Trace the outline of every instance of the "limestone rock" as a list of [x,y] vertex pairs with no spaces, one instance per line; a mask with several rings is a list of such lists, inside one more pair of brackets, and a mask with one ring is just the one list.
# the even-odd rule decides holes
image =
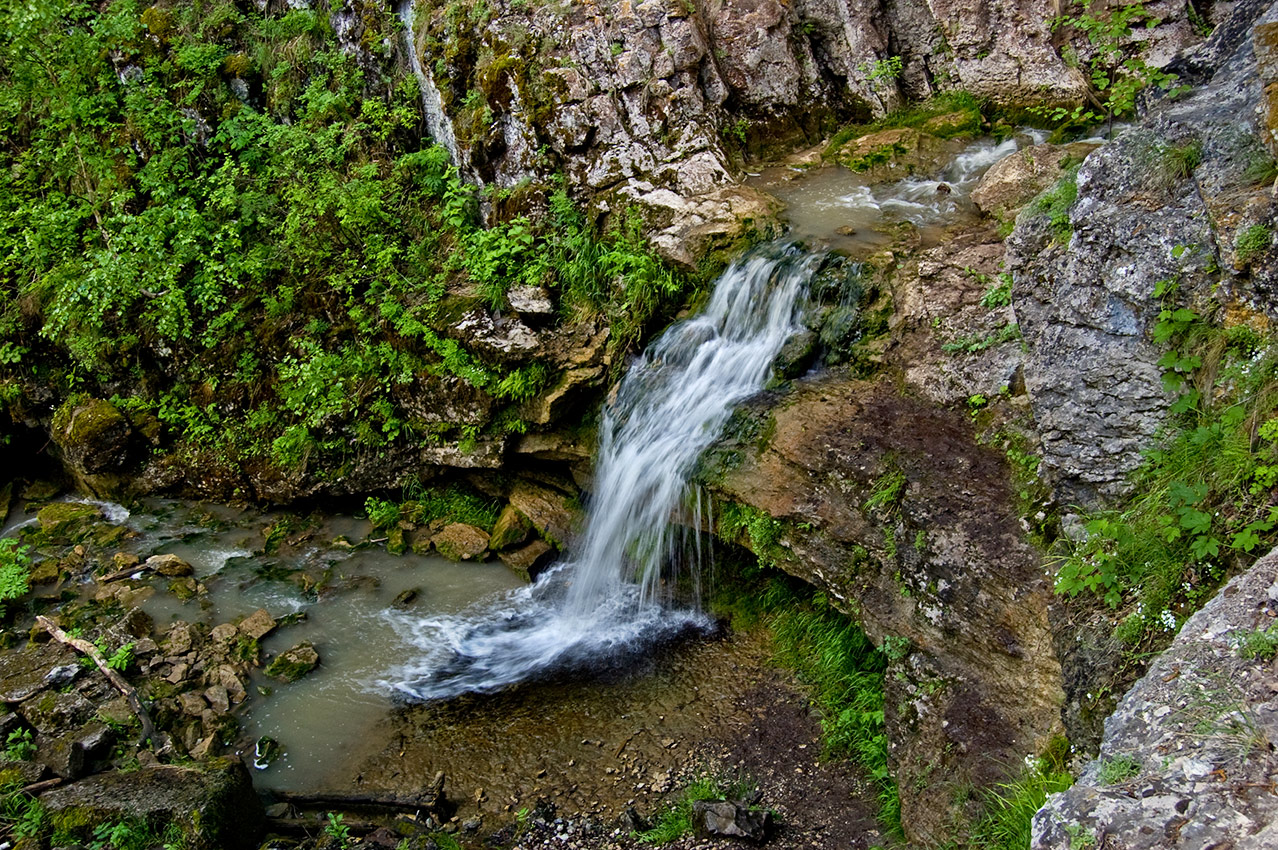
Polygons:
[[0,702],[15,703],[24,701],[49,687],[48,672],[53,668],[78,663],[78,656],[74,651],[58,643],[33,643],[21,649],[0,652]]
[[432,538],[432,543],[440,554],[449,559],[456,561],[478,559],[486,552],[489,546],[489,535],[482,529],[462,523],[453,523],[444,528]]
[[706,838],[719,836],[745,839],[756,842],[765,841],[771,820],[770,812],[766,810],[753,811],[748,807],[732,801],[710,801],[698,800],[693,803],[693,825],[696,836],[700,838]]
[[760,396],[746,406],[763,417],[763,446],[757,436],[726,438],[722,448],[735,456],[707,484],[722,499],[751,507],[779,520],[777,541],[766,553],[779,567],[823,589],[834,605],[855,616],[876,644],[890,637],[901,646],[885,675],[886,733],[890,741],[889,766],[898,785],[907,838],[925,846],[961,837],[975,813],[964,808],[962,789],[989,788],[1007,779],[1028,752],[1038,752],[1061,728],[1062,685],[1047,612],[1053,595],[1036,552],[1024,539],[1004,457],[977,443],[965,413],[941,408],[899,388],[889,375],[870,382],[836,371],[797,381],[783,398]]
[[238,629],[240,633],[254,640],[260,640],[276,628],[276,620],[264,609],[259,609],[240,622]]
[[194,571],[192,565],[176,555],[172,554],[159,554],[149,557],[143,564],[144,568],[152,570],[163,576],[172,577],[180,577],[192,575]]
[[555,557],[555,550],[543,540],[535,540],[527,545],[520,548],[500,552],[499,557],[502,562],[526,581],[531,583],[537,576]]
[[525,541],[532,530],[532,524],[515,508],[511,505],[505,505],[493,529],[488,545],[494,552],[509,548]]
[[97,823],[133,818],[161,826],[175,822],[181,829],[187,846],[195,850],[254,850],[263,825],[262,808],[243,763],[227,759],[207,764],[201,769],[167,766],[150,767],[128,773],[116,772],[101,773],[48,792],[40,798],[55,819],[62,815],[73,816],[82,822]]
[[1278,776],[1278,759],[1268,742],[1278,740],[1278,678],[1269,659],[1244,657],[1238,647],[1248,636],[1272,627],[1278,618],[1278,553],[1271,553],[1228,584],[1210,602],[1186,621],[1172,644],[1123,698],[1106,723],[1099,758],[1090,762],[1070,790],[1052,796],[1033,819],[1033,850],[1069,850],[1088,838],[1133,850],[1166,847],[1169,835],[1182,847],[1232,847],[1238,850],[1261,850],[1275,846],[1278,835],[1278,797],[1254,789],[1270,787]]
[[556,489],[525,479],[521,479],[513,485],[509,497],[510,504],[531,522],[544,539],[561,546],[571,538],[574,524],[574,512],[569,504],[569,497]]

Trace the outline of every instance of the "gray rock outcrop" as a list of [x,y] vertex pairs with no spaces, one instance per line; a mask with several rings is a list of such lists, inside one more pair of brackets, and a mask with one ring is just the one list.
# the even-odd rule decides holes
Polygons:
[[1073,787],[1052,797],[1033,819],[1033,850],[1067,850],[1081,846],[1114,847],[1142,850],[1172,846],[1189,849],[1217,847],[1256,850],[1278,846],[1278,797],[1271,792],[1278,777],[1278,760],[1272,742],[1278,740],[1278,678],[1271,653],[1248,658],[1248,640],[1278,623],[1278,553],[1274,551],[1225,586],[1214,599],[1186,621],[1172,644],[1127,694],[1106,723],[1099,758],[1089,763]]

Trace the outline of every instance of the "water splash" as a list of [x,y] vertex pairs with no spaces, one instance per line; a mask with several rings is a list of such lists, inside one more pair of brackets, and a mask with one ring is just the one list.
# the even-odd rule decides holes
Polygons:
[[[528,587],[456,616],[426,619],[399,618],[396,624],[405,640],[422,651],[420,658],[399,668],[389,684],[406,697],[425,700],[448,698],[462,693],[493,691],[528,678],[583,666],[598,666],[690,630],[707,629],[711,622],[698,609],[672,605],[675,571],[682,567],[697,584],[700,554],[695,530],[708,515],[699,493],[687,480],[700,454],[716,439],[735,405],[763,388],[771,374],[771,365],[786,340],[799,329],[805,292],[822,258],[791,245],[769,245],[754,251],[724,272],[703,312],[669,327],[628,370],[613,404],[604,411],[596,472],[583,535],[565,562]],[[682,513],[685,523],[671,522]]]

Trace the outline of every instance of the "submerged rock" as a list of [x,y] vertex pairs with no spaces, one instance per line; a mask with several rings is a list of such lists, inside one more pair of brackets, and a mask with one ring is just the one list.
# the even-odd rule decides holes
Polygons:
[[285,682],[293,682],[308,674],[320,664],[320,657],[311,642],[305,641],[280,654],[268,664],[264,671],[266,675],[271,676]]

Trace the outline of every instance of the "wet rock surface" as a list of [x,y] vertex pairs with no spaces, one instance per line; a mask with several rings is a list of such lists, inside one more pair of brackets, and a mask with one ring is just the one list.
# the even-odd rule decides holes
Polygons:
[[1278,679],[1271,654],[1247,658],[1247,640],[1278,623],[1278,553],[1271,553],[1224,587],[1215,598],[1185,622],[1175,640],[1125,696],[1107,721],[1098,759],[1089,763],[1070,791],[1052,796],[1035,817],[1032,848],[1065,850],[1086,841],[1089,845],[1123,847],[1132,850],[1169,846],[1201,848],[1230,846],[1244,850],[1272,847],[1278,840],[1278,799],[1271,790],[1278,777],[1278,757],[1271,742],[1278,739]]

